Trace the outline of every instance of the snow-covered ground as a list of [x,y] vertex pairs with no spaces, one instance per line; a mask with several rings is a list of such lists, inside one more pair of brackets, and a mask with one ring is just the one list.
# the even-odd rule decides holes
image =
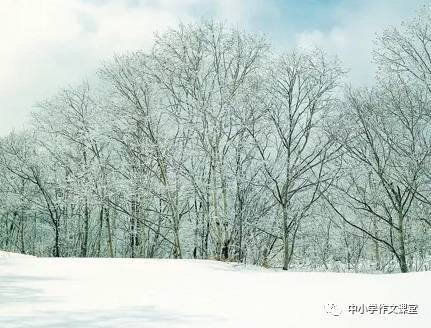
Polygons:
[[[163,328],[178,327],[204,328],[215,327],[238,328],[261,327],[311,327],[315,328],[334,327],[406,327],[410,328],[431,327],[431,272],[419,273],[384,275],[282,272],[210,261],[174,260],[46,258],[2,256],[0,260],[0,328],[29,327],[77,327],[81,328],[104,327],[159,327]],[[418,305],[416,315],[414,307],[389,307],[402,304]],[[349,310],[349,305],[358,305],[358,312],[352,314]],[[369,308],[360,315],[362,303]],[[399,314],[387,313],[393,310]],[[377,311],[372,310],[375,304]]]

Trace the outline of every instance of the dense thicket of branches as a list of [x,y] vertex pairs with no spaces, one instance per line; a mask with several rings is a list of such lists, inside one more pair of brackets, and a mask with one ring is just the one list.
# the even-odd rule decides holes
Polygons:
[[311,270],[402,271],[429,270],[431,254],[431,175],[431,106],[431,20],[424,16],[400,29],[389,30],[380,37],[375,55],[380,70],[376,86],[370,89],[345,89],[340,81],[344,74],[338,63],[320,51],[273,54],[264,38],[210,22],[179,27],[156,37],[152,51],[130,53],[115,57],[100,68],[97,82],[66,89],[36,107],[32,129],[0,139],[0,249],[44,256],[88,256],[217,259],[251,263],[267,266]]

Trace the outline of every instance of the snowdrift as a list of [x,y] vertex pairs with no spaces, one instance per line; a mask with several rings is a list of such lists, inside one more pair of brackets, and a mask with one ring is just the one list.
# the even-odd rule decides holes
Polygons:
[[161,328],[182,327],[198,328],[215,327],[231,328],[268,327],[319,327],[380,327],[430,327],[431,319],[430,272],[386,275],[284,272],[210,261],[126,259],[32,258],[14,256],[0,259],[0,327],[14,328],[19,327],[129,327]]
[[19,253],[10,252],[2,251],[0,249],[0,258],[11,257],[33,257],[33,256],[21,254]]

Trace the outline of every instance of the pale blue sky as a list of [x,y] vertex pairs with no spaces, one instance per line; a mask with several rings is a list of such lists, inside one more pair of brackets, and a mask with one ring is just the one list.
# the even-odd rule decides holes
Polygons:
[[227,0],[15,0],[0,0],[0,79],[0,135],[4,135],[14,128],[23,128],[34,103],[53,94],[60,88],[69,84],[78,83],[84,78],[93,75],[101,60],[109,59],[114,53],[150,47],[154,31],[161,31],[180,22],[190,22],[210,17],[227,21],[253,31],[265,32],[277,49],[291,49],[299,46],[304,47],[318,46],[324,48],[328,53],[339,56],[345,67],[350,69],[349,80],[356,85],[373,83],[373,66],[369,64],[371,59],[372,42],[376,33],[391,25],[396,25],[415,14],[419,7],[430,2],[419,0]]

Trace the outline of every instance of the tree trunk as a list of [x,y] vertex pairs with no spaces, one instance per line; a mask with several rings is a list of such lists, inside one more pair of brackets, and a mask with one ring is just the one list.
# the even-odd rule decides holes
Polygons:
[[177,259],[181,259],[182,257],[180,242],[179,233],[179,226],[177,221],[175,225],[175,229],[174,254],[174,258]]
[[100,257],[101,251],[101,243],[103,232],[103,225],[104,209],[103,204],[100,209],[99,216],[99,234],[97,244],[97,256]]
[[399,262],[401,272],[404,273],[408,272],[408,268],[406,260],[405,243],[404,229],[403,225],[404,221],[404,218],[401,212],[400,212],[398,216],[399,230],[400,247]]
[[54,228],[55,230],[55,238],[54,253],[54,257],[60,257],[60,253],[59,238],[60,240],[59,233],[59,225],[57,221]]
[[[380,270],[381,268],[381,262],[380,255],[379,244],[376,240],[372,240],[374,241],[374,248],[376,263],[376,270]],[[377,226],[376,219],[373,220],[374,232],[375,236],[378,237],[378,231]]]
[[283,210],[283,270],[288,270],[289,264],[289,245],[288,232],[289,234],[288,227],[288,218],[287,207],[283,206],[282,212]]
[[105,212],[105,217],[107,228],[108,243],[108,247],[110,255],[110,257],[115,257],[114,249],[113,244],[111,230],[111,224],[110,220],[109,209],[106,209]]
[[81,257],[87,257],[88,236],[89,224],[89,210],[87,201],[86,201],[84,209],[84,228],[83,239],[81,243]]

